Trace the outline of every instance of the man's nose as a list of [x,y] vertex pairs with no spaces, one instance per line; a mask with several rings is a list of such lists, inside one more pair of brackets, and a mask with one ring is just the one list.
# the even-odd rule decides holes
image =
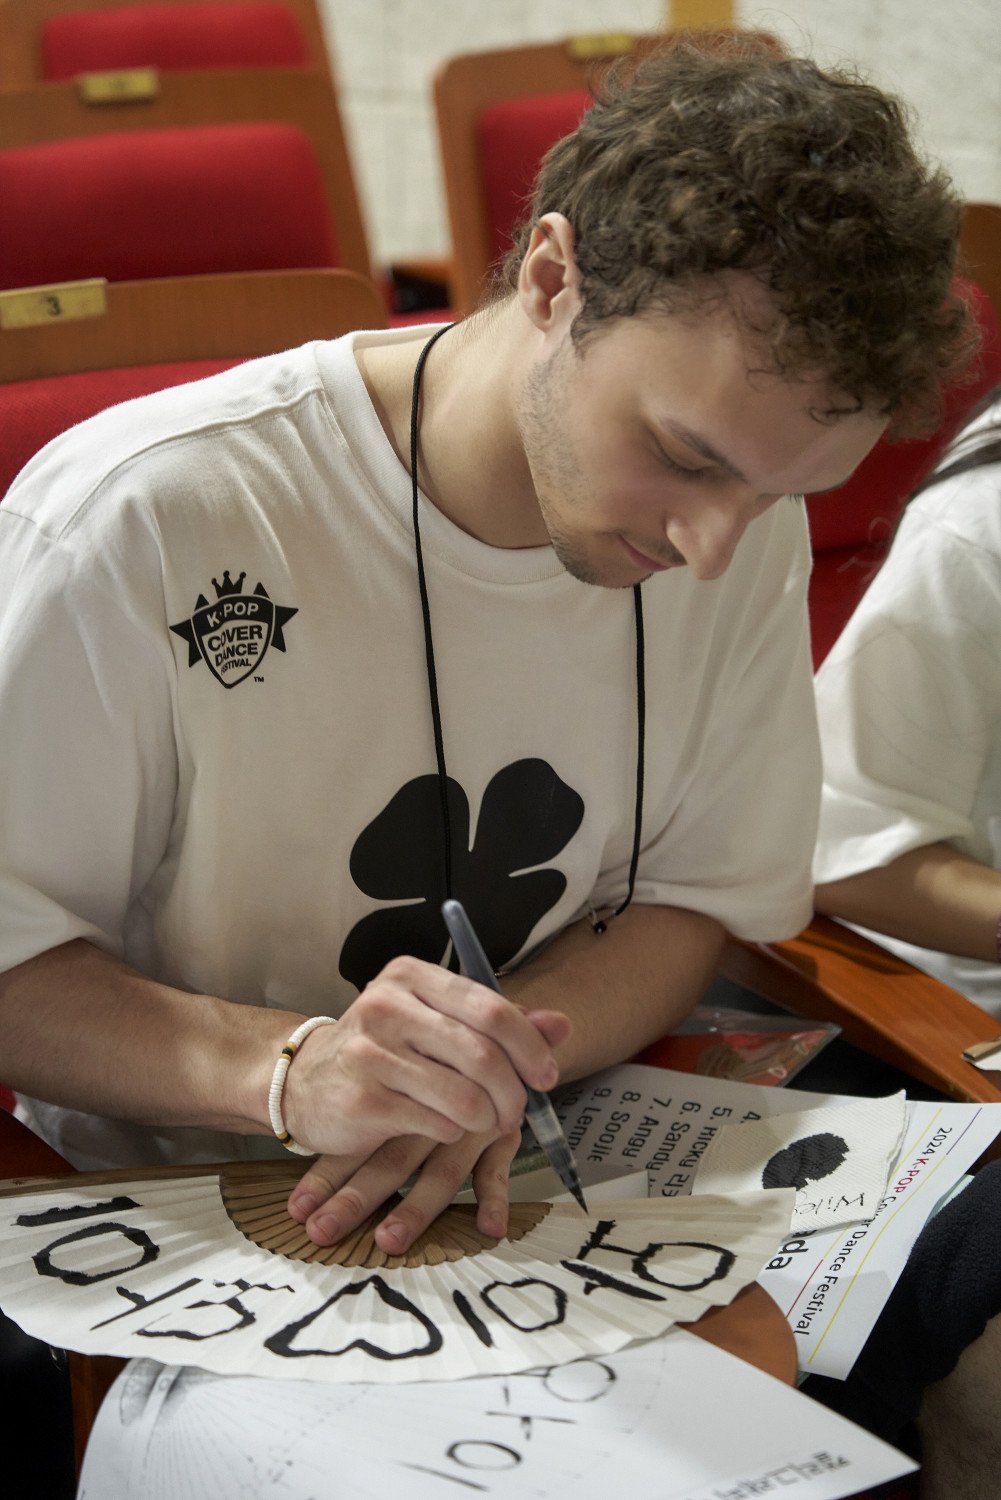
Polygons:
[[731,498],[718,501],[704,500],[682,525],[670,524],[667,530],[668,539],[684,556],[691,572],[698,580],[707,581],[720,577],[726,570],[749,523],[771,501],[759,502],[756,496],[742,501]]

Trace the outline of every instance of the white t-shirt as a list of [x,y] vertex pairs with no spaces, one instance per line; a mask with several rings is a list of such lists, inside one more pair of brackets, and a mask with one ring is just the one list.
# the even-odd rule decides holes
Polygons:
[[[442,827],[412,529],[411,485],[370,403],[352,351],[362,341],[427,338],[426,328],[314,344],[108,410],[58,439],[28,464],[0,508],[1,968],[80,936],[170,985],[246,1003],[337,1014],[395,952],[444,960]],[[632,843],[637,755],[633,591],[592,588],[565,574],[550,548],[504,551],[474,540],[425,502],[421,522],[450,796],[455,886],[495,965],[514,963],[588,909],[624,898]],[[810,559],[801,504],[784,500],[750,526],[725,577],[704,583],[677,569],[644,584],[647,726],[642,851],[634,899],[705,911],[748,938],[792,935],[807,922],[820,769],[803,603]],[[75,1162],[205,1159],[268,1151],[273,1142],[184,1131],[150,1130],[24,1103],[22,1114]]]
[[[825,778],[815,876],[819,884],[883,866],[914,848],[943,840],[977,861],[1001,868],[1001,467],[992,463],[932,486],[909,504],[886,560],[816,677]],[[944,954],[872,932],[871,937],[1001,1017],[1001,966]],[[995,408],[969,430],[999,419],[1001,410]]]

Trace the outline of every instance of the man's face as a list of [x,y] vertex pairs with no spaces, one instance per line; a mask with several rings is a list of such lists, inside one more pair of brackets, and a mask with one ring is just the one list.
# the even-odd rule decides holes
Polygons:
[[608,587],[628,587],[662,568],[687,565],[699,580],[723,574],[748,523],[783,495],[820,492],[844,483],[883,431],[886,420],[869,412],[833,418],[824,415],[836,402],[824,380],[787,381],[759,371],[767,361],[724,305],[715,302],[710,309],[681,315],[653,312],[611,323],[577,351],[563,322],[525,378],[515,399],[518,426],[544,525],[562,565],[580,581]]

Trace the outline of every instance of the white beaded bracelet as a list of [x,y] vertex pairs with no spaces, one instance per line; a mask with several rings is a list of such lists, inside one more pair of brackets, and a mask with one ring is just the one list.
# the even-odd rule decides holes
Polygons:
[[282,1097],[288,1068],[300,1045],[311,1032],[321,1025],[334,1023],[337,1018],[326,1016],[313,1016],[305,1021],[291,1034],[283,1048],[275,1066],[268,1095],[268,1109],[270,1122],[275,1136],[288,1151],[301,1156],[311,1156],[317,1153],[296,1143],[285,1127],[282,1111]]

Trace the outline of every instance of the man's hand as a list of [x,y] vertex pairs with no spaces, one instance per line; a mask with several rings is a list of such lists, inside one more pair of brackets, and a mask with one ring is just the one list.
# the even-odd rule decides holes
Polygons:
[[403,1254],[454,1197],[471,1170],[478,1203],[477,1224],[482,1232],[500,1239],[508,1227],[508,1169],[520,1142],[520,1130],[500,1135],[468,1135],[453,1145],[437,1145],[420,1136],[396,1138],[384,1144],[365,1161],[326,1155],[316,1161],[290,1195],[289,1210],[317,1244],[335,1243],[362,1222],[414,1172],[421,1171],[412,1189],[375,1229],[375,1242],[388,1254]]
[[507,1214],[507,1170],[516,1146],[526,1101],[525,1084],[544,1091],[554,1086],[560,1073],[552,1049],[567,1038],[571,1023],[559,1012],[539,1011],[527,1015],[492,991],[439,967],[411,958],[398,958],[370,983],[335,1026],[319,1028],[306,1039],[287,1075],[284,1102],[284,1120],[295,1141],[323,1153],[289,1198],[289,1210],[318,1243],[330,1243],[351,1231],[424,1164],[414,1189],[377,1231],[377,1241],[386,1252],[401,1253],[449,1201],[471,1168],[480,1202],[479,1226],[485,1233],[504,1233]]

